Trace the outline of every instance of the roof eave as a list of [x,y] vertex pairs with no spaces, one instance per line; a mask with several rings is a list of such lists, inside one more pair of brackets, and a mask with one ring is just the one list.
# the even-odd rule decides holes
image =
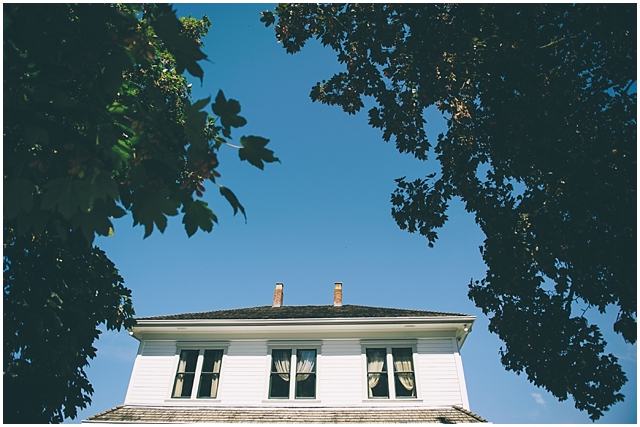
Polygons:
[[463,316],[458,316],[402,317],[387,317],[313,318],[269,319],[157,319],[137,320],[135,327],[159,327],[168,326],[172,327],[179,326],[184,327],[193,326],[282,326],[306,324],[313,325],[338,325],[342,324],[346,325],[355,324],[404,324],[408,323],[419,324],[466,324],[475,322],[476,316],[467,315]]

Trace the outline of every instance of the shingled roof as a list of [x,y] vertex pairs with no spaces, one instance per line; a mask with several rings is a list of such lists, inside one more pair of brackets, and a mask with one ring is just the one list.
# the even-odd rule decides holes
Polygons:
[[335,306],[329,305],[316,306],[312,305],[305,306],[283,306],[279,307],[265,306],[236,309],[168,315],[138,318],[138,320],[190,320],[213,319],[299,319],[322,318],[364,318],[409,317],[434,317],[467,316],[467,314],[417,310],[387,308],[352,305]]
[[465,409],[457,406],[442,408],[399,408],[395,409],[381,408],[342,408],[338,409],[322,408],[292,408],[288,407],[272,408],[221,408],[147,407],[119,406],[88,418],[86,422],[103,422],[156,423],[273,423],[317,424],[322,423],[338,424],[373,423],[379,424],[410,423],[471,423],[488,422],[483,418]]

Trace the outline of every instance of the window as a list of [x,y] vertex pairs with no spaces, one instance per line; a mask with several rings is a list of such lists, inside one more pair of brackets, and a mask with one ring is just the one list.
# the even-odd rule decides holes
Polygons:
[[416,398],[415,375],[413,364],[413,352],[412,348],[378,347],[380,348],[366,348],[367,380],[368,398],[372,399],[381,398]]
[[[216,398],[217,394],[223,353],[223,349],[181,349],[180,353],[178,365],[171,398]],[[193,386],[197,383],[197,388]]]
[[316,393],[317,349],[289,348],[291,349],[272,349],[271,354],[270,382],[269,387],[269,399],[290,399],[290,396],[295,396],[295,399],[316,399]]

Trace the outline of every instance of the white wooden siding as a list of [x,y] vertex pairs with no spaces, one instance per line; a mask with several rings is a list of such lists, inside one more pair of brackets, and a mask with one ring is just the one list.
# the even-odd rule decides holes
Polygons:
[[135,362],[129,387],[125,400],[125,404],[160,404],[166,399],[173,382],[175,373],[176,351],[176,346],[175,342],[159,341],[143,341]]
[[418,391],[426,406],[441,406],[462,405],[466,402],[462,395],[459,381],[458,366],[456,362],[456,347],[452,337],[442,339],[418,339],[417,353],[418,352],[416,364],[419,377],[419,387]]
[[363,384],[362,373],[361,346],[359,340],[324,340],[321,352],[321,363],[319,376],[320,390],[320,399],[323,405],[355,405],[362,404]]
[[[317,404],[324,406],[397,406],[399,402],[370,401],[366,399],[365,384],[366,369],[362,355],[362,346],[359,339],[324,339],[318,361],[318,385]],[[285,402],[270,402],[267,398],[269,374],[267,340],[231,340],[222,363],[218,397],[215,401],[208,402],[201,400],[197,404],[252,406],[279,405]],[[432,407],[457,405],[468,406],[461,362],[454,338],[440,338],[424,339],[417,339],[416,371],[418,392],[418,399],[413,402],[405,400],[404,404]],[[177,361],[175,341],[143,341],[136,359],[125,403],[135,405],[175,405],[179,401],[168,399],[175,375]],[[184,404],[195,403],[183,401]]]
[[221,379],[218,396],[223,404],[240,404],[249,405],[260,404],[264,398],[265,382],[267,378],[267,348],[266,341],[232,341],[221,367]]

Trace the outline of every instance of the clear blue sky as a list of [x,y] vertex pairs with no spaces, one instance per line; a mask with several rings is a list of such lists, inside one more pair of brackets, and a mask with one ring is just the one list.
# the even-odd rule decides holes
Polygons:
[[[142,227],[131,228],[131,216],[116,221],[116,236],[95,241],[117,265],[128,287],[132,289],[137,316],[145,316],[271,305],[275,282],[285,282],[284,305],[319,305],[332,303],[333,282],[343,281],[344,304],[459,312],[479,317],[462,351],[471,410],[495,423],[590,423],[587,415],[574,409],[572,400],[559,403],[548,393],[531,385],[526,378],[504,370],[499,361],[500,341],[487,330],[488,321],[466,296],[468,281],[484,277],[485,268],[478,250],[484,237],[460,202],[452,204],[450,218],[433,250],[427,247],[427,239],[401,231],[392,219],[390,197],[398,177],[418,178],[436,170],[437,165],[398,153],[393,143],[384,143],[380,131],[369,128],[365,111],[350,117],[338,108],[310,102],[310,87],[341,69],[333,52],[313,42],[296,55],[288,55],[276,41],[272,30],[259,22],[259,12],[275,6],[248,4],[179,4],[178,15],[209,16],[214,26],[204,42],[210,61],[203,64],[204,84],[193,78],[194,98],[214,97],[221,88],[227,97],[239,100],[248,125],[234,132],[234,142],[244,135],[265,136],[282,163],[268,164],[263,172],[238,159],[237,151],[226,146],[221,150],[220,183],[231,188],[246,208],[248,220],[232,215],[232,209],[211,185],[204,197],[218,215],[219,223],[210,234],[200,232],[188,239],[179,218],[173,218],[164,234],[156,233],[144,240]],[[87,371],[95,390],[92,406],[80,412],[79,420],[123,403],[138,344],[126,331],[104,333],[96,345],[99,353]],[[630,380],[623,390],[627,401],[617,405],[601,419],[601,423],[635,423],[637,410],[636,347],[627,345],[610,329],[615,312],[600,317],[610,351],[618,356]],[[432,140],[445,128],[437,113],[427,120]]]

